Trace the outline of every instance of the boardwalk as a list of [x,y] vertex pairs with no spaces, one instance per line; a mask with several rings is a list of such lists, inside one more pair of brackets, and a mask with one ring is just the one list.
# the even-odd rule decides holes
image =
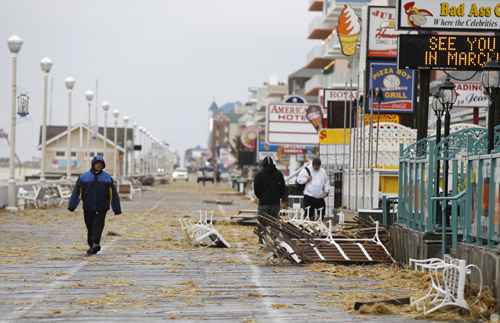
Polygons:
[[0,212],[0,322],[13,322],[165,322],[342,322],[419,322],[410,318],[391,316],[370,317],[351,314],[343,310],[342,304],[336,304],[328,295],[340,289],[352,288],[354,292],[368,288],[374,281],[354,277],[335,280],[329,275],[302,266],[271,266],[266,264],[265,255],[258,247],[252,228],[223,224],[217,227],[236,248],[230,249],[192,249],[182,241],[176,217],[190,215],[201,208],[214,209],[219,217],[227,217],[238,209],[252,207],[248,201],[238,198],[231,206],[203,205],[202,200],[220,198],[213,193],[218,190],[208,185],[205,192],[192,184],[175,184],[168,187],[160,187],[145,193],[142,199],[124,203],[124,216],[108,218],[103,252],[96,257],[83,257],[85,249],[81,214],[71,214],[63,209],[57,210],[29,211],[25,215],[11,216]]

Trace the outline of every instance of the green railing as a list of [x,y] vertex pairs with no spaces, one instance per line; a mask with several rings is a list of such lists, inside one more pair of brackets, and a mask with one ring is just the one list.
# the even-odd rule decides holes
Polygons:
[[[496,162],[500,157],[500,127],[496,127],[495,136],[495,150],[493,154],[487,154],[487,136],[486,129],[480,128],[471,128],[462,130],[452,134],[436,145],[434,138],[425,139],[407,147],[400,147],[400,175],[399,188],[398,223],[418,231],[451,234],[451,247],[455,249],[459,241],[492,247],[500,243],[500,162]],[[449,163],[449,170],[448,197],[444,196],[444,163]],[[440,163],[439,178],[436,176],[438,163]],[[436,184],[440,190],[436,195]],[[450,214],[449,219],[444,215]]]

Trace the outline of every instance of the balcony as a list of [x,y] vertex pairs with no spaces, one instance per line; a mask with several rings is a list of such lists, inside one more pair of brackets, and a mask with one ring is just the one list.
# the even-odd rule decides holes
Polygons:
[[309,0],[309,11],[314,12],[321,12],[323,9],[324,1],[322,0]]
[[324,77],[322,74],[318,74],[313,76],[310,80],[306,82],[305,87],[305,95],[308,96],[318,96],[319,92],[324,86]]
[[281,83],[276,85],[270,84],[265,85],[264,96],[266,98],[277,98],[275,97],[281,98],[287,95],[288,93],[288,86],[285,84]]
[[305,68],[318,69],[324,68],[326,66],[332,62],[333,58],[327,55],[327,48],[323,45],[318,45],[313,48],[309,53],[307,57],[307,63],[305,67]]
[[329,20],[325,19],[324,15],[313,19],[309,25],[309,34],[308,38],[310,39],[314,39],[325,40],[331,34],[335,27],[335,23]]

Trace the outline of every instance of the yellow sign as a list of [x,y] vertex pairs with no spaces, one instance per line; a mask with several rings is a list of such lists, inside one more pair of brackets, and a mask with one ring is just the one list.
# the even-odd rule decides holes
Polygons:
[[344,129],[340,128],[342,129],[324,129],[320,130],[319,135],[319,140],[321,145],[333,145],[335,144],[340,145],[344,144],[344,139],[346,144],[350,144],[350,129]]
[[[374,114],[373,117],[373,122],[376,123],[377,123],[379,119],[378,119],[380,116],[380,122],[385,122],[400,123],[400,119],[399,115],[391,114],[382,114],[379,116],[376,114]],[[366,125],[370,124],[370,120],[371,116],[368,114],[366,115],[365,116],[365,125]]]

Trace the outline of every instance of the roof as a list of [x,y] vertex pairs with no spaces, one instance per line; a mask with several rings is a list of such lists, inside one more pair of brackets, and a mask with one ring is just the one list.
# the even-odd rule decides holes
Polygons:
[[208,110],[214,112],[218,110],[219,109],[215,101],[213,101]]
[[[46,137],[47,143],[51,143],[50,142],[65,136],[67,131],[67,126],[51,125],[47,127],[47,133]],[[117,130],[117,135],[119,149],[124,147],[124,136],[125,128],[119,127]],[[108,143],[111,145],[114,145],[114,127],[108,127],[106,130]],[[134,140],[134,132],[133,128],[127,128],[127,140]],[[72,127],[72,131],[74,131],[80,127],[84,128],[88,130],[90,128],[85,124],[77,124]],[[104,137],[104,127],[99,127],[98,130],[99,136],[102,140]],[[39,137],[39,145],[41,145],[42,133],[42,126],[40,126]]]

